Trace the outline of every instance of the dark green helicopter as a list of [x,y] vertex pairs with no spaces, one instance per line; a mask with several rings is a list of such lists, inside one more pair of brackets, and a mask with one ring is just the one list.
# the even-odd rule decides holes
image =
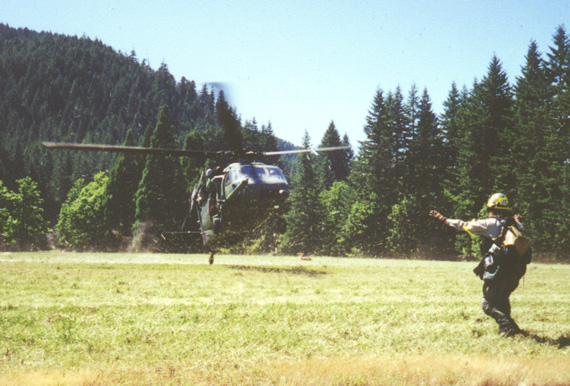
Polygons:
[[[215,245],[222,241],[237,242],[250,232],[269,220],[274,220],[280,233],[284,233],[285,225],[283,216],[289,208],[289,185],[281,169],[274,165],[262,163],[257,160],[280,155],[345,150],[349,147],[330,147],[324,148],[266,152],[254,151],[201,151],[123,146],[88,144],[43,142],[44,146],[49,149],[64,149],[113,152],[137,154],[188,157],[207,159],[225,159],[232,158],[237,160],[224,167],[220,166],[202,171],[199,181],[194,187],[190,199],[190,218],[196,218],[204,246],[210,250],[209,264],[213,264]],[[189,232],[165,232],[168,233],[193,233]]]

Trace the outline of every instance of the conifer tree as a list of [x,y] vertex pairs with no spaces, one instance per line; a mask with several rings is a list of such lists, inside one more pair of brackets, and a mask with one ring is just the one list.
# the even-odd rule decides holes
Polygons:
[[553,38],[553,45],[548,53],[545,68],[549,86],[549,93],[547,101],[548,122],[543,133],[544,151],[537,153],[542,168],[538,177],[541,184],[537,187],[541,194],[536,203],[537,207],[542,209],[535,220],[536,232],[539,243],[546,250],[556,253],[566,253],[569,243],[567,235],[570,231],[570,221],[566,215],[570,209],[570,195],[568,154],[570,154],[570,144],[568,140],[570,133],[570,72],[570,47],[569,38],[563,26],[559,26]]
[[[143,240],[143,246],[135,245],[135,248],[142,248],[155,247],[159,240],[158,236],[159,232],[178,228],[182,223],[186,211],[184,207],[184,195],[186,189],[183,182],[180,163],[177,157],[165,156],[148,156],[136,195],[135,227],[137,231],[144,227],[148,232],[150,239]],[[177,148],[173,125],[168,107],[164,105],[160,110],[158,121],[151,139],[151,148]]]
[[[144,157],[139,155],[125,154],[123,153],[118,155],[114,165],[110,172],[103,199],[103,210],[108,232],[110,237],[122,235],[128,237],[131,233],[131,229],[134,222],[135,212],[136,208],[135,203],[135,195],[140,182],[144,165]],[[135,146],[132,130],[129,129],[124,142],[124,146]]]
[[350,141],[347,133],[345,133],[343,137],[342,144],[343,147],[346,147],[346,150],[343,151],[344,155],[344,165],[346,165],[347,171],[347,173],[345,179],[348,178],[354,157],[354,152]]
[[[262,125],[260,136],[260,150],[267,151],[278,151],[279,149],[277,138],[276,138],[270,121],[267,125]],[[282,168],[283,166],[279,156],[271,156],[266,158],[265,162],[276,165]]]
[[457,154],[459,134],[461,130],[458,115],[459,110],[465,98],[466,90],[462,96],[457,88],[456,84],[452,83],[451,89],[446,100],[443,102],[444,111],[440,118],[438,128],[438,136],[441,147],[441,154],[445,169],[445,173],[441,178],[446,182],[446,186],[455,184],[457,177],[455,171],[455,167],[457,160]]
[[437,142],[437,119],[432,110],[431,101],[426,89],[413,109],[415,118],[411,119],[414,129],[410,130],[411,136],[409,157],[415,159],[407,164],[407,186],[403,187],[404,193],[391,208],[388,242],[392,251],[409,254],[419,251],[429,243],[434,241],[429,232],[430,227],[429,220],[425,215],[434,204],[435,198],[440,191],[439,180],[441,167],[439,163],[439,156],[440,147]]
[[408,98],[404,106],[404,119],[402,129],[403,142],[404,146],[400,150],[403,156],[402,163],[403,171],[401,191],[405,194],[411,193],[416,185],[415,179],[416,169],[420,163],[424,162],[419,154],[416,154],[418,147],[416,143],[418,139],[418,127],[420,116],[419,106],[420,100],[417,88],[415,84],[413,84],[408,95]]
[[[317,159],[317,171],[321,186],[325,189],[330,188],[335,181],[340,181],[344,180],[348,177],[349,167],[346,151],[334,151],[332,152],[322,152]],[[336,147],[343,146],[343,143],[333,121],[331,121],[327,130],[323,136],[319,147],[323,148],[330,147]]]
[[387,219],[396,194],[397,184],[394,166],[396,156],[393,152],[395,142],[391,124],[388,120],[389,115],[382,90],[378,89],[373,99],[372,106],[369,111],[364,129],[367,138],[361,143],[359,156],[354,160],[350,176],[350,183],[356,193],[356,197],[349,211],[346,222],[342,230],[341,243],[351,246],[365,253],[378,255],[386,251]]
[[459,184],[469,195],[473,201],[473,206],[469,212],[473,215],[479,211],[481,205],[494,190],[500,190],[513,196],[515,184],[513,180],[512,167],[513,160],[509,156],[509,149],[512,144],[512,111],[513,99],[507,77],[498,58],[494,56],[491,61],[487,74],[480,83],[475,84],[471,94],[461,111],[461,125],[463,131],[460,135],[458,163],[462,168]]
[[[518,140],[514,142],[513,151],[518,160],[515,164],[518,181],[518,194],[517,206],[524,218],[526,230],[532,234],[535,248],[542,248],[543,240],[541,236],[546,234],[544,227],[550,220],[543,221],[543,216],[550,217],[554,214],[552,210],[559,205],[549,209],[549,201],[542,198],[554,196],[551,191],[553,187],[553,177],[549,171],[554,164],[554,155],[546,145],[549,140],[549,125],[547,111],[549,96],[548,80],[542,56],[538,49],[536,42],[532,41],[527,52],[525,64],[522,68],[522,75],[518,77],[515,89],[516,97],[515,103],[516,131],[514,137]],[[559,185],[557,181],[554,185],[556,190]]]
[[343,239],[343,228],[346,223],[353,204],[356,200],[356,195],[354,189],[350,186],[348,182],[344,181],[335,181],[329,189],[321,191],[320,196],[320,200],[322,207],[322,221],[321,226],[322,230],[321,243],[321,253],[326,255],[341,256],[345,255],[350,252],[350,244]]
[[409,135],[408,131],[409,127],[406,115],[406,108],[403,95],[399,86],[394,93],[389,93],[386,99],[386,114],[384,120],[390,133],[391,138],[390,145],[390,149],[393,155],[394,165],[394,175],[397,179],[398,189],[404,190],[401,188],[405,183],[404,179],[407,173],[407,167],[406,162],[409,156]]
[[[474,84],[472,92],[462,105],[457,115],[461,130],[458,137],[457,170],[457,183],[453,186],[449,186],[450,195],[455,201],[456,214],[461,217],[476,217],[491,193],[501,191],[514,198],[516,190],[516,183],[513,168],[514,159],[510,155],[510,148],[513,142],[513,98],[507,77],[498,58],[493,56],[486,76],[479,82]],[[465,235],[459,235],[456,248],[466,255],[478,255],[478,247]]]
[[[313,253],[318,252],[321,245],[321,229],[320,229],[322,210],[319,198],[319,190],[317,178],[314,168],[314,159],[308,154],[300,154],[299,169],[295,176],[293,181],[290,199],[292,203],[291,209],[286,217],[287,225],[287,230],[283,237],[283,249],[289,253]],[[303,148],[308,149],[311,147],[309,133],[306,131],[303,140]]]
[[[472,205],[461,205],[457,195],[461,193],[457,189],[460,178],[459,165],[459,148],[462,140],[461,136],[464,131],[462,125],[462,117],[464,113],[468,92],[465,86],[461,93],[453,82],[448,96],[444,103],[444,110],[439,119],[436,142],[440,148],[438,161],[440,168],[438,175],[440,190],[435,194],[433,206],[440,209],[442,213],[449,213],[449,217],[462,218],[465,214],[464,209]],[[438,250],[442,253],[454,253],[455,237],[463,238],[464,242],[471,244],[467,236],[449,230],[432,223],[429,230],[433,234],[429,239],[439,243]],[[465,165],[460,170],[465,171]]]
[[243,139],[244,147],[247,149],[260,150],[261,148],[258,143],[260,135],[259,128],[255,117],[250,121],[246,121],[244,125],[243,132]]
[[[205,165],[205,161],[201,159],[189,157],[184,157],[180,160],[181,164],[183,176],[189,191],[193,188],[194,184],[197,183],[202,169]],[[205,141],[203,136],[199,129],[196,128],[186,135],[183,147],[184,150],[194,150],[196,151],[205,150]]]
[[216,113],[224,134],[224,139],[226,143],[226,146],[233,150],[243,150],[243,140],[241,130],[241,125],[234,110],[229,106],[225,98],[223,90],[218,93],[218,98],[216,104]]

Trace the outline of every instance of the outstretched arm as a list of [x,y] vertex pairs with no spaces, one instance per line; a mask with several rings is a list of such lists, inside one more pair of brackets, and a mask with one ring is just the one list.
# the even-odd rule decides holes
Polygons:
[[486,231],[486,227],[481,227],[477,221],[466,222],[460,219],[450,219],[444,216],[437,211],[431,210],[429,213],[430,216],[436,219],[444,224],[456,229],[465,231],[470,232],[479,233],[483,233]]
[[447,218],[437,211],[433,210],[432,209],[429,213],[430,216],[447,225]]

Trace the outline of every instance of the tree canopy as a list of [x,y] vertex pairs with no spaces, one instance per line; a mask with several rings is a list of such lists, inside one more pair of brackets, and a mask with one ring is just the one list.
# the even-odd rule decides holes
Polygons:
[[[510,80],[499,58],[494,54],[479,80],[462,87],[452,83],[441,113],[434,112],[429,92],[412,86],[409,91],[376,89],[363,127],[365,138],[356,149],[316,156],[284,157],[267,161],[282,166],[290,183],[291,212],[286,216],[288,227],[279,250],[289,253],[314,253],[340,255],[444,257],[478,255],[475,243],[465,234],[460,234],[430,221],[427,212],[436,208],[449,217],[468,219],[479,216],[489,195],[499,191],[506,193],[522,216],[537,253],[564,260],[570,241],[570,120],[570,40],[564,26],[557,27],[550,46],[543,54],[534,40],[530,42],[520,74]],[[287,150],[294,146],[275,137],[271,123],[259,124],[254,118],[244,122],[222,94],[183,78],[177,82],[163,63],[156,71],[134,54],[117,53],[99,41],[12,28],[0,24],[0,213],[2,244],[15,242],[13,231],[18,218],[29,219],[42,236],[46,224],[40,217],[55,224],[61,242],[81,246],[102,244],[101,239],[83,240],[68,226],[75,216],[99,219],[103,227],[88,230],[94,238],[112,232],[129,237],[138,224],[150,222],[164,229],[182,223],[186,196],[207,162],[159,157],[130,158],[108,154],[48,152],[39,145],[42,140],[134,144],[202,150],[241,148],[260,150]],[[348,135],[341,136],[332,120],[320,142],[321,146],[349,145]],[[33,213],[17,212],[15,194],[27,199]],[[18,237],[29,243],[29,228],[22,227]],[[301,140],[306,148],[312,142],[307,133]],[[257,243],[262,247],[273,243]]]

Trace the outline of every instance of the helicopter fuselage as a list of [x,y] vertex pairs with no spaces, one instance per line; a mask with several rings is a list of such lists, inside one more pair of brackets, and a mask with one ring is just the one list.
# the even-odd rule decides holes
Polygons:
[[282,215],[287,209],[288,183],[280,168],[276,166],[259,163],[232,163],[221,172],[216,173],[211,170],[207,172],[206,179],[197,197],[198,202],[197,208],[204,245],[208,245],[222,234],[239,237],[255,228],[272,215]]

